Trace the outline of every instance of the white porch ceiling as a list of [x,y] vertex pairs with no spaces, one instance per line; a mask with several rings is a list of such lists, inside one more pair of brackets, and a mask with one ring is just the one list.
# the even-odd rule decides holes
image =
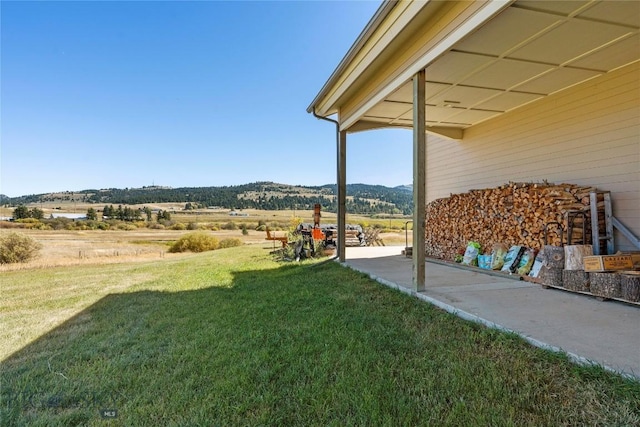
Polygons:
[[[518,0],[476,31],[464,39],[426,68],[426,118],[427,130],[445,129],[462,130],[547,96],[631,63],[640,60],[640,0],[617,1],[606,0],[582,1],[532,1]],[[411,127],[413,114],[412,103],[412,82],[408,81],[366,112],[350,131],[381,127]]]

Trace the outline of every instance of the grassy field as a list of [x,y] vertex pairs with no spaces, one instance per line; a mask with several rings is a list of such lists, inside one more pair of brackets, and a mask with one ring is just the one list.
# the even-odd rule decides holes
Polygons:
[[[204,223],[224,224],[230,221],[240,224],[244,223],[253,228],[262,220],[274,228],[284,228],[288,227],[293,217],[300,218],[304,222],[313,223],[313,210],[268,210],[248,209],[237,211],[247,216],[230,216],[230,209],[205,209],[185,211],[183,203],[157,203],[141,205],[129,205],[134,209],[146,207],[170,212],[173,220],[177,222],[187,223],[191,222]],[[381,227],[396,230],[404,230],[405,223],[412,218],[400,215],[382,215],[372,216],[353,214],[347,214],[347,223]],[[28,208],[38,208],[42,210],[46,219],[54,213],[86,213],[89,207],[101,211],[104,206],[92,204],[64,202],[49,202],[40,204],[27,204]],[[322,224],[337,223],[336,214],[323,211],[321,220]],[[14,208],[0,206],[0,217],[12,217]],[[412,224],[408,224],[409,230]]]
[[[67,265],[101,264],[152,260],[177,255],[166,253],[169,245],[194,229],[202,230],[219,239],[239,239],[246,244],[265,244],[266,232],[257,230],[259,223],[267,225],[280,236],[284,236],[296,221],[313,222],[313,211],[288,210],[270,211],[250,209],[241,211],[248,216],[230,216],[227,209],[209,209],[197,211],[182,211],[183,204],[150,204],[153,209],[172,210],[171,221],[174,225],[182,225],[181,229],[169,226],[158,228],[148,228],[149,223],[142,221],[134,225],[129,222],[120,222],[107,230],[77,229],[40,229],[31,224],[5,221],[0,221],[0,233],[15,231],[28,235],[38,241],[43,247],[38,257],[30,262],[21,264],[0,264],[0,272]],[[408,232],[404,228],[409,219],[403,217],[375,218],[357,215],[348,215],[347,223],[379,228],[383,244],[403,246],[412,242],[411,224],[407,224]],[[87,209],[96,205],[55,202],[29,206],[43,209],[45,219],[53,213],[86,213]],[[337,222],[335,214],[324,212],[320,223],[328,224]],[[10,217],[13,212],[12,208],[0,207],[0,217]],[[70,223],[72,228],[84,222]],[[247,231],[245,235],[242,231],[243,225]],[[158,224],[153,220],[152,225]]]
[[144,262],[48,268],[2,273],[2,425],[59,426],[78,425],[105,426],[100,410],[116,410],[118,416],[107,425],[138,426],[211,426],[305,426],[530,425],[534,426],[589,425],[638,425],[640,421],[640,384],[594,367],[577,367],[564,357],[529,346],[519,338],[469,323],[331,262],[319,265],[309,262],[285,264],[273,260],[266,249],[256,244],[242,247]]
[[[185,230],[158,230],[141,228],[127,231],[121,230],[46,230],[24,229],[13,230],[33,238],[43,246],[38,257],[26,263],[0,264],[0,272],[64,266],[96,264],[109,264],[127,262],[143,262],[184,256],[180,254],[167,253],[170,244],[192,231]],[[264,231],[251,230],[245,235],[239,230],[204,231],[219,239],[239,239],[245,244],[262,246],[266,248],[276,249],[281,246],[279,242],[265,240],[266,235]],[[405,232],[388,232],[379,234],[385,244],[405,246]],[[283,236],[287,232],[277,231],[277,236]],[[10,231],[5,229],[1,233]]]

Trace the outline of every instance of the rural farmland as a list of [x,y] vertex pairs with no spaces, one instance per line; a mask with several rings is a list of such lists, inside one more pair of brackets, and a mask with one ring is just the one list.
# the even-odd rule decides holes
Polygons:
[[[145,222],[129,223],[112,221],[108,230],[94,229],[82,225],[84,221],[68,222],[63,229],[47,229],[36,222],[0,222],[3,232],[14,230],[32,237],[42,245],[40,256],[26,263],[0,265],[0,271],[93,263],[113,263],[139,261],[182,256],[168,252],[169,245],[188,233],[201,230],[218,239],[239,239],[245,244],[255,244],[273,248],[273,242],[266,240],[266,226],[284,236],[291,228],[292,224],[300,221],[308,223],[313,221],[313,211],[291,210],[271,211],[248,209],[236,212],[229,209],[210,209],[183,211],[183,204],[171,203],[146,204],[153,210],[171,212],[171,223],[161,227],[154,222],[150,224]],[[385,244],[404,246],[406,239],[411,242],[411,226],[404,217],[374,218],[358,215],[350,215],[347,221],[367,227],[377,227],[380,231],[380,237]],[[96,206],[91,204],[61,203],[59,201],[26,206],[41,208],[45,217],[66,212],[78,214]],[[323,212],[322,224],[336,223],[335,213]],[[1,207],[0,217],[8,217],[12,215],[13,208]],[[143,205],[131,205],[138,210]],[[404,230],[406,224],[409,230],[406,235]]]

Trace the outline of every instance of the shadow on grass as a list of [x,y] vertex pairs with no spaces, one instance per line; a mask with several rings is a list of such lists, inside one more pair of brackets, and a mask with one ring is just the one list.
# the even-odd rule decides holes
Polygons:
[[[2,375],[2,425],[104,425],[104,417],[119,425],[481,425],[526,424],[555,425],[640,419],[640,386],[602,371],[581,371],[563,357],[531,348],[520,339],[468,323],[404,295],[377,285],[365,276],[332,263],[319,266],[299,265],[234,273],[232,285],[179,292],[146,291],[109,295],[3,361]],[[588,395],[576,395],[576,387],[586,390]],[[601,408],[608,404],[619,416]]]
[[311,271],[308,266],[303,270],[298,266],[285,266],[278,269],[235,273],[231,287],[210,287],[191,291],[173,292],[146,291],[108,295],[3,361],[1,397],[2,425],[82,425],[113,416],[125,425],[147,425],[152,422],[173,422],[178,425],[199,420],[207,426],[212,416],[224,420],[243,419],[231,414],[244,414],[242,399],[246,383],[255,380],[246,376],[256,375],[256,363],[282,363],[270,359],[272,346],[292,333],[287,324],[294,320],[298,332],[313,320],[306,314],[302,320],[298,315],[309,309],[304,301],[315,292],[302,291],[301,287],[318,285],[317,280],[308,282],[298,273]]

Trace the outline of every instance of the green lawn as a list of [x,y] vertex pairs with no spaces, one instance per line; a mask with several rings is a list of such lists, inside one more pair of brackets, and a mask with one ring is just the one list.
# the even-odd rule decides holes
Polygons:
[[[56,426],[82,425],[165,426],[367,426],[636,425],[640,423],[640,383],[597,368],[577,367],[563,356],[533,348],[519,338],[470,323],[396,291],[381,286],[365,276],[335,264],[279,264],[270,258],[265,248],[242,247],[147,263],[62,268],[2,273],[2,324],[12,330],[3,332],[1,425]],[[117,418],[110,421],[101,418],[100,409],[117,409]]]

